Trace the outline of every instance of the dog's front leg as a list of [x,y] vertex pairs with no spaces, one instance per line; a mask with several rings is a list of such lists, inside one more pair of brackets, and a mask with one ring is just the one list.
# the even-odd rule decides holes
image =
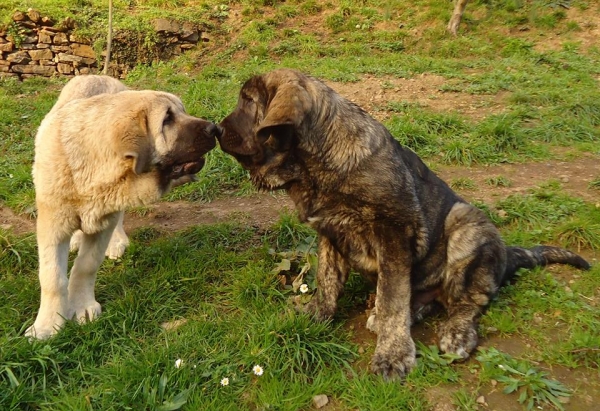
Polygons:
[[371,363],[371,368],[374,373],[381,375],[387,379],[403,378],[416,364],[416,349],[410,333],[411,320],[410,299],[411,292],[410,275],[410,262],[404,261],[396,256],[385,256],[379,256],[379,269],[377,285],[377,295],[375,304],[376,316],[377,345]]
[[347,262],[342,256],[333,246],[330,241],[326,236],[320,235],[318,243],[318,259],[317,282],[317,290],[310,302],[304,307],[304,311],[310,313],[319,321],[324,321],[332,318],[336,312],[337,306],[337,301],[343,289],[345,283],[348,277],[349,267]]
[[39,263],[39,278],[41,290],[41,299],[39,311],[34,324],[26,330],[25,335],[32,338],[45,339],[55,334],[63,325],[69,313],[68,288],[67,270],[68,266],[69,236],[62,231],[63,227],[58,227],[53,224],[54,215],[48,215],[43,208],[38,207],[37,232]]

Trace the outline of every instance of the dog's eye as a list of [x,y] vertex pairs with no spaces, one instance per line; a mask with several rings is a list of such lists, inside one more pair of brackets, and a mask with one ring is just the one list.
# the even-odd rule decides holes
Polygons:
[[263,131],[258,133],[257,135],[257,139],[260,144],[263,145],[267,143],[267,141],[268,141],[272,140],[272,136],[270,132],[263,130]]
[[253,103],[255,102],[255,98],[249,94],[243,93],[242,96],[242,100],[246,103]]

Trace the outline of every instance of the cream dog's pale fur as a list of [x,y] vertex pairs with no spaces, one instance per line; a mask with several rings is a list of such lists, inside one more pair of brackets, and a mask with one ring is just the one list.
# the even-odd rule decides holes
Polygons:
[[[170,189],[174,181],[187,178],[200,170],[204,163],[202,156],[215,146],[215,138],[221,130],[213,123],[187,115],[181,100],[172,94],[154,91],[129,91],[119,82],[104,76],[83,76],[72,80],[65,87],[56,104],[42,122],[36,136],[33,175],[38,213],[37,222],[41,294],[41,305],[35,322],[26,332],[27,337],[46,338],[57,332],[67,319],[92,320],[101,313],[101,307],[95,298],[94,288],[97,270],[102,262],[113,231],[122,218],[124,208],[143,205],[157,200]],[[78,253],[68,279],[67,274],[69,242],[76,230],[81,230]]]

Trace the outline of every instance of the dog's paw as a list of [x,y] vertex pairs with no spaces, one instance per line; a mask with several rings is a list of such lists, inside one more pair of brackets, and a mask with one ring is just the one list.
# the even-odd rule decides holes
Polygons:
[[371,310],[371,311],[366,323],[366,328],[370,331],[376,334],[378,334],[377,318],[376,311],[375,309]]
[[127,235],[123,229],[122,224],[118,224],[113,232],[107,248],[105,252],[106,257],[110,259],[115,260],[122,257],[126,249],[130,243],[129,239]]
[[119,239],[120,240],[110,242],[105,253],[106,257],[110,259],[114,260],[118,259],[122,257],[129,243],[128,239],[126,242]]
[[91,301],[89,302],[83,302],[75,304],[71,307],[72,313],[70,317],[81,323],[89,322],[94,320],[102,313],[101,306],[97,301]]
[[396,345],[396,344],[381,348],[379,343],[371,360],[371,371],[389,381],[391,380],[402,379],[416,366],[416,349],[413,341],[409,338],[404,344]]
[[54,335],[57,331],[53,329],[42,328],[38,326],[33,325],[28,327],[24,334],[24,336],[29,338],[31,340],[35,339],[42,340],[49,338]]
[[45,328],[40,326],[33,325],[26,329],[24,336],[29,338],[31,340],[35,339],[40,340],[44,340],[49,338],[56,334],[58,330],[51,328]]
[[460,358],[464,359],[468,358],[470,354],[477,345],[478,341],[477,331],[472,327],[465,328],[461,326],[461,328],[443,325],[439,332],[439,347],[442,352],[459,356]]
[[335,313],[335,307],[330,307],[324,304],[320,303],[314,295],[310,302],[301,307],[301,311],[310,314],[316,321],[324,322],[332,319]]
[[30,339],[34,339],[43,340],[49,338],[53,336],[61,329],[65,322],[65,318],[57,314],[48,318],[37,318],[33,325],[26,330],[24,335]]

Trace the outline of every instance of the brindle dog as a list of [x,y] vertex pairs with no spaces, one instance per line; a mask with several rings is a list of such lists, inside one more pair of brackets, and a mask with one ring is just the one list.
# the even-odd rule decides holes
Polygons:
[[427,167],[415,153],[399,144],[385,127],[356,105],[342,97],[319,80],[289,69],[279,69],[250,79],[242,87],[236,109],[221,122],[225,132],[219,137],[221,148],[232,155],[248,170],[256,186],[266,190],[284,189],[290,194],[302,221],[307,222],[318,232],[318,253],[317,292],[304,309],[320,320],[330,319],[335,313],[338,299],[351,268],[376,280],[377,294],[374,312],[368,321],[368,327],[377,334],[377,346],[371,363],[372,371],[387,378],[402,377],[415,365],[415,346],[410,334],[410,325],[438,304],[445,308],[449,319],[439,328],[439,344],[442,351],[466,358],[477,345],[477,325],[482,313],[501,285],[511,278],[517,269],[553,263],[565,263],[586,270],[590,265],[576,254],[557,247],[541,246],[530,249],[505,246],[496,228],[482,211],[463,200]]

